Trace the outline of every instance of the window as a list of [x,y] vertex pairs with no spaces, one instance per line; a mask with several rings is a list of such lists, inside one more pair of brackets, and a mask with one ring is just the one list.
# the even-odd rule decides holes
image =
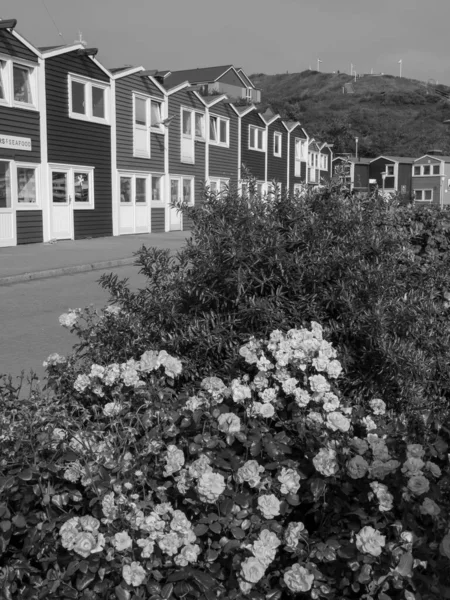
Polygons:
[[394,176],[394,165],[386,165],[386,175],[389,176]]
[[10,163],[5,161],[0,161],[0,209],[5,208],[11,208],[11,176]]
[[162,186],[163,178],[162,176],[152,175],[151,181],[152,189],[152,201],[157,202],[163,202]]
[[146,178],[136,177],[135,186],[135,203],[147,203],[147,182]]
[[120,202],[124,204],[132,204],[132,177],[120,177]]
[[77,76],[69,75],[69,116],[73,118],[102,123],[107,123],[109,118],[107,110],[107,100],[108,86],[99,82],[95,82],[88,79]]
[[428,202],[432,201],[433,193],[434,192],[430,189],[426,190],[416,190],[414,191],[415,195],[415,200],[420,201],[428,201]]
[[5,61],[0,60],[0,101],[6,101],[7,99],[7,94],[5,85],[5,81],[6,63]]
[[205,119],[203,114],[199,113],[195,113],[195,138],[203,140],[205,137]]
[[37,204],[36,167],[17,166],[17,181],[18,203],[31,204]]
[[440,173],[440,166],[439,164],[435,164],[434,166],[433,164],[433,175],[439,175]]
[[423,165],[423,175],[430,175],[431,173],[431,169],[430,165]]
[[320,170],[327,171],[328,169],[328,156],[324,154],[320,154],[319,159],[320,166]]
[[90,173],[86,172],[74,171],[74,203],[89,204],[91,203],[91,180]]
[[282,155],[282,134],[278,132],[274,132],[274,143],[273,152],[274,156],[281,157]]
[[216,116],[210,116],[210,142],[217,145],[229,146],[229,120]]
[[424,200],[427,201],[431,201],[432,199],[432,190],[424,190]]
[[210,178],[209,191],[214,194],[219,194],[223,196],[227,195],[229,187],[229,179],[219,178]]
[[21,103],[31,105],[33,105],[33,100],[31,86],[31,70],[27,67],[21,65],[13,64],[13,77],[14,99],[14,103]]
[[135,95],[134,100],[134,131],[133,154],[140,157],[150,158],[150,136],[148,128],[148,103],[147,99]]
[[151,127],[160,131],[162,127],[161,123],[162,119],[162,103],[155,100],[150,100],[151,122]]
[[260,128],[250,125],[249,128],[249,149],[257,150],[261,151],[265,151],[265,129]]
[[192,206],[193,204],[193,179],[189,178],[183,178],[182,181],[182,189],[183,195],[182,197],[183,203]]
[[24,64],[15,60],[8,60],[7,57],[0,59],[0,104],[28,109],[36,109],[36,85],[35,87],[36,74],[34,65],[30,65]]
[[262,198],[264,194],[264,188],[265,186],[263,182],[256,182],[256,190],[255,190],[258,197]]
[[421,174],[421,169],[420,165],[413,167],[413,175],[416,176],[420,176]]

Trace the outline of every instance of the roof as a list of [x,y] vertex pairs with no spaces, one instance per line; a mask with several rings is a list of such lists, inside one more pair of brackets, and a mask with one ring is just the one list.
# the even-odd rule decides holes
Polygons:
[[66,47],[66,45],[53,45],[55,46],[50,46],[38,47],[38,50],[41,52],[45,52],[49,51]]
[[357,164],[368,164],[374,159],[362,157],[361,158],[357,158],[354,156],[336,156],[333,160],[333,161],[338,160],[342,160],[347,162],[351,162]]
[[[215,81],[231,68],[233,68],[233,65],[223,65],[225,66],[208,67],[184,70],[172,71],[168,78],[170,87],[173,87],[185,81],[189,81],[191,84],[213,82]],[[159,76],[163,72],[158,72]]]
[[414,163],[425,158],[430,158],[438,161],[449,162],[450,162],[450,156],[438,155],[426,154],[422,156],[416,159],[415,159]]
[[390,160],[394,162],[401,163],[407,163],[412,164],[416,159],[410,157],[392,156],[382,155],[370,160],[372,161],[371,162],[382,158]]
[[112,73],[117,73],[126,70],[128,70],[133,68],[135,68],[130,65],[127,66],[117,67],[107,69]]

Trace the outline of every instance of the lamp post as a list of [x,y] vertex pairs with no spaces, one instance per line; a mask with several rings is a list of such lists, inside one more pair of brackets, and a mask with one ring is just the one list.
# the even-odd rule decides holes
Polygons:
[[355,152],[355,156],[357,162],[358,159],[358,146],[359,138],[357,137],[355,137],[355,148],[356,146]]
[[445,176],[441,176],[440,181],[441,179],[440,194],[440,208],[443,209],[444,199],[444,188]]
[[318,58],[317,61],[317,71],[320,72],[320,63],[324,62],[322,60]]
[[387,176],[387,173],[386,172],[382,172],[381,174],[382,178],[382,189],[384,193],[385,190],[385,180]]
[[400,79],[402,76],[402,60],[401,58],[398,62],[400,66],[399,69],[400,67]]

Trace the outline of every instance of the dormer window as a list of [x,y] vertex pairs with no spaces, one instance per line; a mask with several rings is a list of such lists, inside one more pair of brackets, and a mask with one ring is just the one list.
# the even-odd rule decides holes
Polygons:
[[32,105],[33,103],[30,78],[30,70],[26,67],[20,65],[14,64],[13,67],[14,96],[14,102],[23,103],[23,104]]
[[5,58],[0,60],[0,104],[19,108],[32,109],[36,109],[37,104],[36,99],[36,75],[34,66],[24,64],[15,60],[12,61]]
[[109,117],[107,109],[108,104],[107,102],[108,86],[100,82],[90,80],[79,76],[69,75],[69,115],[71,118],[107,124],[109,121]]

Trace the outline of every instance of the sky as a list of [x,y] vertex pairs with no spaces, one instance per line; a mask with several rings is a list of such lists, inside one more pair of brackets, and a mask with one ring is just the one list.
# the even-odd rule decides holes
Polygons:
[[450,86],[449,34],[450,4],[449,0],[282,0],[163,0],[159,2],[143,0],[0,0],[0,18],[15,18],[19,21],[16,30],[36,46],[54,45],[76,41],[80,30],[89,47],[99,48],[97,57],[106,67],[143,66],[147,69],[174,70],[231,64],[242,67],[247,74],[258,73],[274,74],[299,72],[309,68],[316,69],[320,58],[320,70],[349,72],[353,63],[356,73],[381,73],[399,75],[401,59],[403,76],[427,81],[431,79]]

